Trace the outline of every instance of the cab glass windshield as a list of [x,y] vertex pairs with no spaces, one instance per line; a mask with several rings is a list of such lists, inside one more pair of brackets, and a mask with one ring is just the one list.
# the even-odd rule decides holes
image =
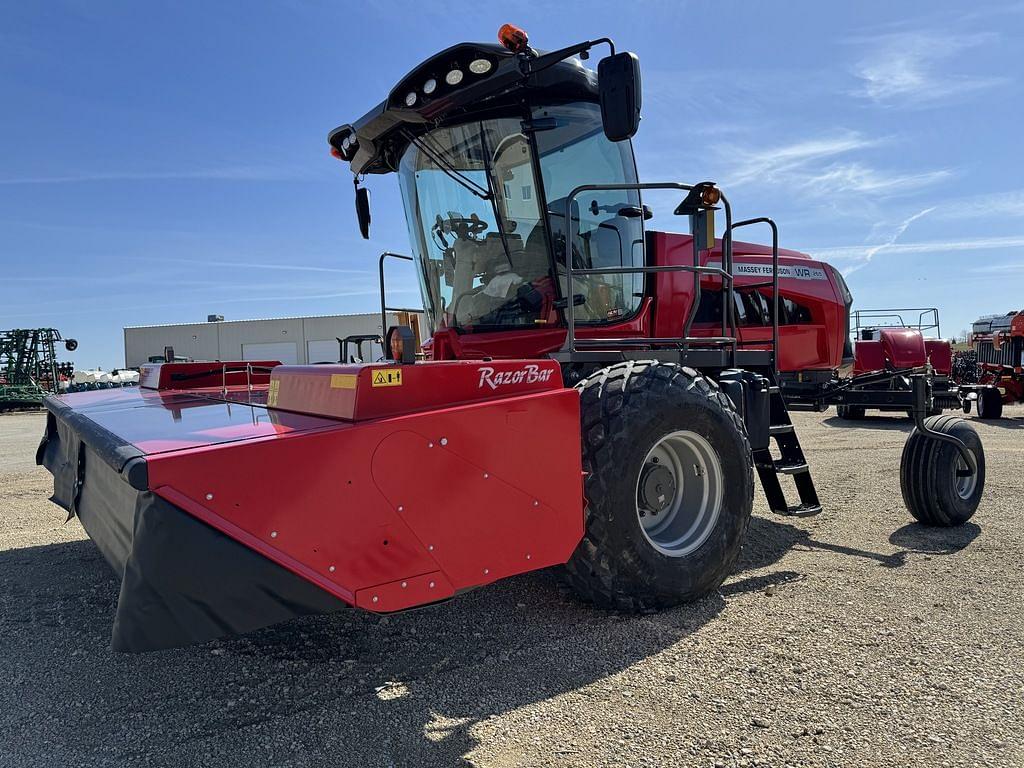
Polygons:
[[540,213],[532,163],[532,150],[518,119],[503,118],[435,129],[411,144],[403,155],[399,173],[411,240],[419,259],[423,293],[435,328],[453,327],[468,330],[538,325],[548,321],[545,296],[550,294],[550,270],[544,220]]
[[[603,136],[598,105],[581,103],[535,109],[532,143],[519,118],[501,118],[438,128],[421,136],[408,146],[400,162],[399,175],[411,241],[418,261],[424,299],[434,329],[452,327],[462,332],[545,326],[559,322],[555,301],[570,294],[565,276],[566,196],[580,184],[636,183],[636,174],[629,142],[612,143]],[[572,219],[574,269],[643,265],[643,230],[639,194],[634,191],[584,192],[574,200]],[[577,323],[604,323],[622,320],[637,311],[643,288],[642,274],[575,276],[572,289]],[[534,152],[538,150],[543,189],[534,175]]]
[[[576,103],[553,107],[538,108],[534,112],[535,124],[555,125],[554,129],[536,132],[555,260],[560,266],[565,264],[566,218],[566,199],[573,189],[584,184],[637,184],[637,179],[630,141],[611,142],[604,136],[598,104]],[[573,269],[644,266],[644,246],[642,210],[639,191],[616,189],[605,191],[585,191],[574,197],[572,213],[573,249]],[[638,310],[644,286],[642,273],[573,276],[577,322],[605,322],[622,320]],[[562,276],[560,283],[563,295],[569,293]]]

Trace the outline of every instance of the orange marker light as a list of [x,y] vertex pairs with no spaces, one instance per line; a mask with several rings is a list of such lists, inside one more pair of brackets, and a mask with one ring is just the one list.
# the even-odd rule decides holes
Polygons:
[[525,30],[507,23],[502,25],[498,32],[498,41],[508,50],[514,52],[519,52],[525,49],[528,44],[528,36]]
[[336,148],[332,146],[330,152],[332,156],[340,160],[345,160],[344,155]]
[[708,186],[703,189],[701,193],[702,202],[706,206],[712,206],[717,205],[721,198],[721,193],[719,189],[713,186]]

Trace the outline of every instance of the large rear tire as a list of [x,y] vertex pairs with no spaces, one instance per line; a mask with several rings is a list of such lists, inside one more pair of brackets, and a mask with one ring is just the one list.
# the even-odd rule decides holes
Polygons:
[[978,418],[986,420],[993,420],[1001,418],[1002,414],[1002,396],[999,390],[995,387],[987,387],[982,388],[978,391],[977,408],[977,412]]
[[936,431],[956,436],[965,443],[974,455],[977,465],[976,474],[966,474],[967,466],[955,445],[929,437],[915,428],[905,444],[901,460],[900,474],[902,495],[909,511],[914,518],[925,525],[951,527],[963,524],[974,515],[983,493],[985,478],[985,458],[982,443],[973,427],[965,420],[952,416],[934,416],[925,419],[925,425]]
[[602,607],[633,612],[652,611],[692,600],[718,587],[732,569],[740,553],[752,511],[753,471],[751,451],[742,421],[716,383],[680,365],[651,361],[623,363],[599,370],[576,385],[581,394],[582,446],[587,504],[585,535],[566,567],[567,580],[580,596]]

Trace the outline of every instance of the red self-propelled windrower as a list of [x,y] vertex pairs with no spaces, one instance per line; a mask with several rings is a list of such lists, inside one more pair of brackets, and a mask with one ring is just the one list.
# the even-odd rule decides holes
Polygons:
[[[140,388],[50,397],[46,430],[37,458],[54,474],[54,500],[79,519],[121,580],[112,640],[118,650],[149,650],[197,642],[347,606],[384,613],[427,605],[508,576],[556,565],[579,596],[601,607],[630,612],[653,611],[697,598],[719,587],[740,555],[752,512],[755,471],[772,513],[814,515],[823,509],[783,394],[783,383],[829,382],[847,357],[850,293],[833,267],[779,246],[777,225],[768,218],[735,219],[727,196],[712,182],[639,182],[630,140],[640,126],[641,86],[638,59],[603,37],[544,54],[530,47],[525,32],[507,25],[498,44],[462,43],[432,56],[403,77],[377,108],[329,133],[331,152],[354,172],[359,229],[367,236],[371,218],[365,178],[394,173],[401,184],[413,255],[403,257],[417,269],[431,337],[417,361],[409,328],[387,330],[388,359],[370,363],[281,367],[275,361],[170,363],[145,367]],[[976,433],[960,419],[925,416],[934,404],[930,378],[907,373],[907,407],[916,421],[899,467],[908,512],[924,524],[952,527],[973,516],[984,489],[984,451]],[[646,230],[651,213],[640,195],[652,190],[679,196],[675,214],[690,234]],[[772,236],[770,246],[738,242],[735,232],[755,225]],[[604,45],[612,50],[592,72],[579,62]],[[389,308],[384,282],[385,253],[380,259],[382,319]]]

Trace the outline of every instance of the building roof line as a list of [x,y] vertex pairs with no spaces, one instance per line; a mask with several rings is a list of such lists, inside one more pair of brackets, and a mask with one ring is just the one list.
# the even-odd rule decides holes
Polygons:
[[[380,318],[379,312],[365,312],[363,313],[346,313],[323,315],[297,316],[262,318],[256,318],[216,321],[202,321],[179,323],[170,323],[147,325],[124,326],[122,330],[129,330],[168,327],[199,327],[258,322],[302,321],[314,319],[323,319],[365,317]],[[394,312],[388,312],[389,315],[394,315]]]

